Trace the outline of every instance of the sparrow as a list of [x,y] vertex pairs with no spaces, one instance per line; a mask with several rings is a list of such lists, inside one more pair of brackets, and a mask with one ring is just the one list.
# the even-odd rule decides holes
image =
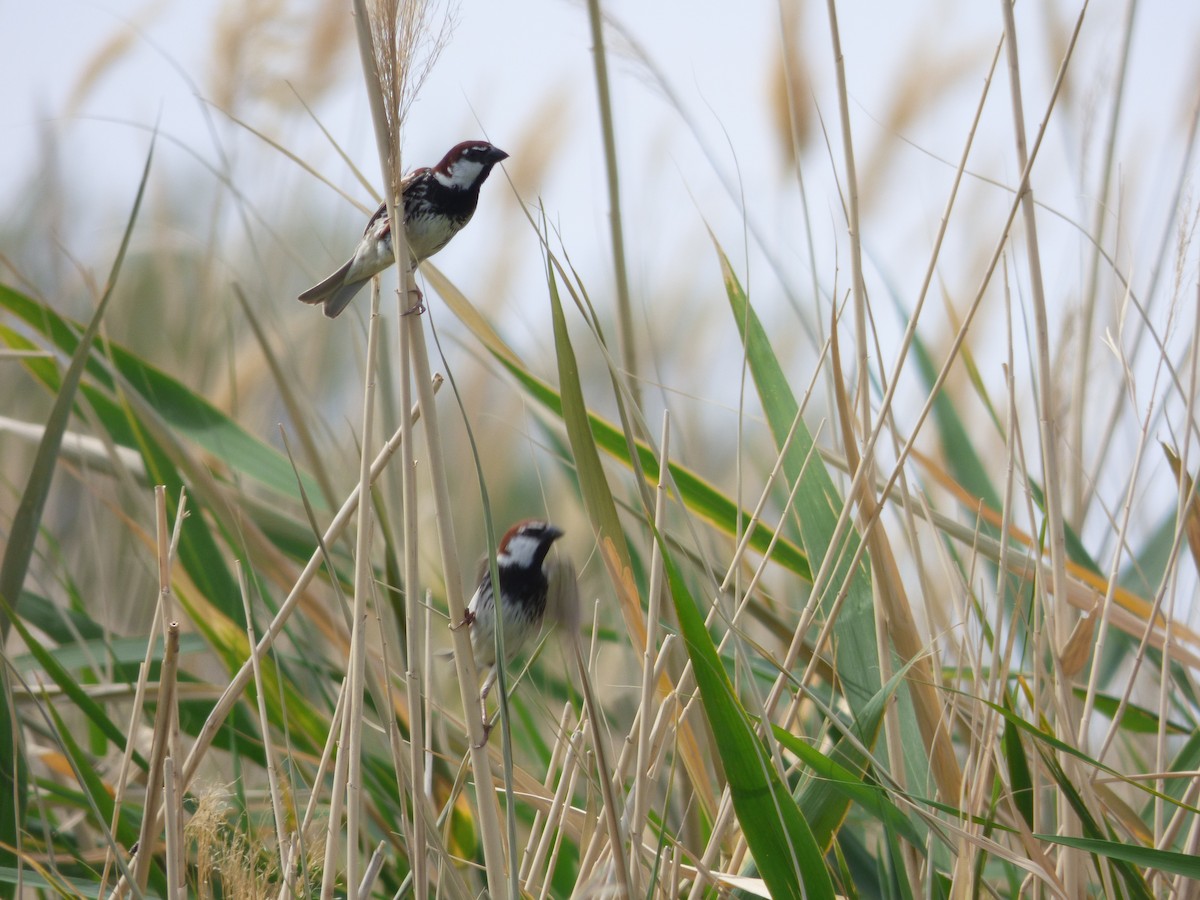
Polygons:
[[[413,266],[438,252],[469,222],[475,211],[481,187],[496,163],[508,158],[508,154],[485,141],[467,141],[454,146],[435,166],[414,169],[400,183],[410,261]],[[308,304],[323,304],[325,317],[337,317],[364,285],[395,262],[390,224],[385,201],[369,220],[352,258],[324,280],[300,294],[298,300]]]
[[[546,521],[529,519],[516,523],[505,533],[497,548],[496,566],[500,581],[500,607],[502,619],[505,662],[510,661],[541,628],[546,613],[549,585],[544,563],[553,543],[564,534],[562,530]],[[484,559],[477,589],[468,603],[464,623],[471,627],[470,635],[475,661],[481,667],[488,667],[489,671],[480,692],[482,702],[498,677],[495,648],[496,603],[490,567]]]

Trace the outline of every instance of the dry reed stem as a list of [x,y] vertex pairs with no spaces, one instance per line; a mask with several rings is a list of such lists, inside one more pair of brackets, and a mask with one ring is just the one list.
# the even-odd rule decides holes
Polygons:
[[[359,843],[361,834],[362,788],[362,755],[363,699],[366,656],[367,596],[372,591],[374,576],[370,558],[371,538],[374,526],[374,511],[371,504],[364,503],[359,505],[356,535],[354,593],[351,650],[348,662],[350,701],[348,721],[350,726],[347,808],[347,839],[346,884],[349,891],[362,879],[359,869]],[[371,304],[362,404],[363,416],[359,478],[360,494],[369,491],[370,475],[370,448],[374,425],[380,298],[379,277],[372,281]]]
[[[1021,205],[1019,196],[1010,207],[1007,220],[977,292],[955,336],[947,359],[940,370],[912,430],[880,495],[888,495],[899,474],[899,470],[905,463],[922,425],[928,416],[962,344],[1007,241],[1009,230]],[[1053,107],[1081,25],[1081,19],[1076,25],[1068,51],[1049,100],[1047,113],[1042,120],[1019,183],[1024,183],[1033,164],[1050,119],[1049,112]],[[850,507],[848,503],[843,509],[836,527],[833,541],[835,545],[840,542],[849,524]],[[847,495],[854,496],[861,490],[861,481],[865,476],[865,467],[859,466]],[[863,450],[864,457],[872,454],[881,429],[877,428],[872,430]],[[823,583],[823,572],[830,567],[825,564],[814,579],[814,594],[819,593],[818,585]],[[860,544],[856,557],[851,563],[851,570],[857,566],[866,548],[865,542]],[[894,376],[883,404],[888,404],[898,382]],[[828,555],[824,563],[831,562]]]
[[[579,680],[578,686],[583,696],[586,713],[586,721],[590,726],[587,730],[592,736],[599,790],[603,803],[601,811],[609,842],[609,849],[616,882],[624,897],[632,897],[632,886],[627,858],[624,848],[625,843],[618,815],[617,787],[613,782],[608,761],[607,732],[607,723],[595,694],[590,672],[595,670],[595,666],[589,666],[585,660],[578,628],[567,636],[573,646]],[[570,575],[574,584],[574,571],[572,567]]]
[[[1048,323],[1031,183],[1032,168],[1026,139],[1016,30],[1011,3],[1001,1],[1005,33],[1017,159],[1023,173],[1017,189],[1017,196],[1023,217],[1035,324],[1040,443],[1053,592],[1057,596],[1064,595],[1066,550],[1062,505],[1062,486],[1059,476],[1058,428],[1054,394],[1056,381],[1050,360]],[[1069,619],[1046,606],[1045,612],[1052,627],[1057,652],[1067,639]],[[1065,710],[1072,706],[1066,681],[1057,677],[1059,700]],[[1082,25],[1086,1],[1081,10],[1078,24]],[[1062,75],[1066,72],[1068,56],[1062,63]]]
[[616,310],[618,325],[618,347],[624,374],[624,381],[635,406],[641,407],[636,335],[634,325],[625,254],[615,131],[615,123],[610,92],[604,36],[604,27],[599,0],[588,0],[587,5],[589,27],[592,40],[592,54],[605,159],[605,170],[609,209],[610,242],[613,256]]
[[[479,682],[469,635],[464,627],[452,631],[454,642],[454,657],[469,743],[469,755],[475,780],[477,804],[487,866],[489,889],[493,896],[501,896],[505,884],[503,843],[500,836],[499,813],[494,787],[494,777],[488,760],[483,722],[483,704],[475,687]],[[422,328],[410,327],[409,334],[415,376],[418,386],[418,404],[423,414],[431,480],[433,484],[439,548],[441,552],[448,609],[452,622],[463,622],[465,618],[465,602],[451,516],[451,507],[445,461],[432,391],[421,379],[431,371]]]
[[[1098,625],[1095,630],[1094,646],[1089,646],[1093,660],[1102,659],[1108,638],[1122,558],[1121,548],[1126,546],[1126,538],[1132,517],[1142,459],[1149,439],[1149,421],[1153,408],[1153,403],[1147,408],[1135,450],[1115,545],[1117,550],[1113,553],[1107,579],[1108,587],[1100,604]],[[1080,719],[1075,733],[1085,738],[1091,721],[1097,693],[1099,689],[1100,666],[1093,666],[1089,676]],[[1175,616],[1169,616],[1167,626],[1167,636],[1163,643],[1169,643],[1171,623]],[[1122,702],[1128,697],[1133,685],[1133,679],[1129,679]],[[1095,622],[1095,614],[1085,614],[1084,621]],[[1163,721],[1168,718],[1164,708]],[[1107,747],[1108,738],[1102,744]],[[1119,719],[1113,719],[1114,725]]]
[[[631,850],[640,846],[649,808],[649,779],[650,727],[653,719],[656,651],[663,587],[663,560],[659,541],[653,541],[648,589],[646,623],[646,637],[642,655],[642,676],[639,705],[636,714],[636,767],[627,802],[627,813],[631,811],[628,827]],[[660,459],[660,476],[656,489],[655,530],[662,535],[666,527],[667,484],[661,473],[669,471],[670,449],[670,420],[668,411],[664,411],[659,445]],[[641,890],[640,867],[634,867],[634,888]]]
[[[121,763],[118,770],[114,795],[114,806],[110,829],[112,834],[116,834],[130,773],[135,742],[133,738],[147,693],[147,680],[153,655],[155,641],[153,636],[157,634],[164,619],[164,606],[171,606],[171,566],[186,510],[186,493],[182,488],[171,538],[167,540],[165,533],[166,510],[165,487],[160,485],[155,488],[156,529],[159,590],[156,599],[146,652],[140,665],[127,730],[128,739],[123,750]],[[105,893],[112,865],[115,861],[111,845],[106,853],[98,896]]]
[[[988,739],[997,731],[1000,714],[988,706],[983,710],[978,732],[982,736],[972,749],[980,764],[978,768],[968,765],[967,771],[979,772],[979,777],[973,779],[974,787],[965,798],[964,811],[969,814],[981,815],[989,800],[983,787],[991,782],[996,771],[1005,772],[1002,760],[996,759],[994,769],[991,761],[1000,754],[998,742]],[[992,624],[992,635],[1006,635],[1005,643],[998,656],[996,663],[989,667],[989,678],[987,684],[980,684],[977,676],[973,686],[975,695],[999,705],[1007,692],[1008,676],[1015,651],[1017,628],[1005,628],[1005,604],[996,602],[996,620]],[[1016,447],[1017,403],[1012,375],[1014,346],[1007,277],[1005,281],[1007,363],[1004,370],[1006,378],[1007,430],[1005,447]],[[984,827],[973,825],[967,820],[962,825],[964,834],[957,844],[956,872],[965,879],[974,871],[980,851],[977,839]],[[1015,456],[1010,450],[1007,459],[1000,528],[1001,534],[1007,534],[1012,512],[1012,497],[1016,482],[1014,462]],[[996,598],[1004,597],[1007,572],[1006,564],[1011,544],[1006,540],[1000,543],[997,571]],[[1020,830],[1022,843],[1029,847],[1035,845],[1024,819],[1015,808],[1010,808],[1009,817]],[[1010,792],[1004,792],[1008,807],[1015,807],[1015,801]],[[975,661],[976,672],[982,671],[982,658]],[[979,657],[985,649],[979,646]]]
[[[337,878],[342,816],[346,805],[347,795],[345,788],[349,761],[347,752],[338,752],[334,760],[333,775],[327,814],[329,825],[326,831],[326,838],[322,860],[322,877],[320,891],[320,900],[332,900]],[[328,745],[336,745],[339,750],[348,747],[350,726],[349,722],[351,701],[350,684],[351,678],[348,672],[343,678],[339,691],[343,712],[341,720],[336,728],[331,727],[328,738]],[[348,835],[350,841],[356,839]]]
[[721,851],[725,833],[736,820],[728,787],[723,789],[716,817],[714,818],[712,834],[697,864],[698,875],[688,896],[688,900],[699,900],[707,886],[717,884],[712,874]]
[[[1161,358],[1171,367],[1164,344],[1155,333],[1147,312],[1138,301],[1137,295],[1114,261],[1101,246],[1096,245],[1096,250],[1104,259],[1126,294],[1118,324],[1119,333],[1125,332],[1125,312],[1130,306],[1139,313],[1134,335],[1126,356],[1132,358],[1138,355],[1142,342],[1148,334],[1154,338]],[[1184,150],[1181,154],[1180,167],[1174,182],[1174,191],[1167,207],[1173,210],[1186,208],[1185,191],[1192,181],[1193,163],[1200,127],[1200,93],[1195,98],[1188,126]],[[1089,481],[1095,484],[1107,463],[1107,456],[1115,443],[1111,438],[1116,429],[1125,398],[1133,386],[1131,372],[1124,370],[1118,390],[1113,391],[1111,407],[1100,432],[1100,448]],[[1145,294],[1149,298],[1156,296],[1160,277],[1165,268],[1164,263],[1168,249],[1171,245],[1170,232],[1176,221],[1176,216],[1166,216],[1162,238],[1158,241],[1159,253],[1154,264]],[[1177,383],[1176,388],[1182,392],[1182,387]],[[1188,394],[1180,393],[1187,399]]]
[[[183,777],[183,790],[187,788],[195,774],[201,759],[210,747],[217,732],[252,678],[252,663],[248,659],[235,674],[198,734],[184,764]],[[261,656],[271,647],[320,568],[324,558],[323,550],[319,546],[314,552],[258,643],[255,651]],[[345,529],[360,500],[360,491],[357,485],[335,515],[320,541],[325,547],[337,541]],[[377,479],[400,446],[400,433],[396,432],[376,457],[371,468],[371,483]],[[409,415],[416,418],[420,411],[413,409]],[[440,378],[430,390],[434,390],[441,385]]]
[[246,630],[251,659],[260,729],[263,745],[278,853],[280,857],[279,864],[282,871],[286,861],[283,854],[288,851],[285,836],[286,818],[281,797],[277,766],[266,702],[265,687],[262,678],[260,658],[255,648],[257,643],[254,629],[249,587],[244,567],[240,560],[235,560],[235,567],[246,623]]
[[[413,287],[404,222],[397,194],[402,176],[401,138],[406,106],[405,82],[414,53],[424,4],[417,2],[376,3],[370,16],[362,0],[357,0],[355,7],[358,19],[356,32],[381,168],[385,186],[384,197],[392,227],[394,259],[401,274],[398,297],[409,298]],[[412,421],[401,421],[404,452],[401,469],[404,548],[404,578],[408,676],[406,686],[410,720],[409,793],[412,803],[410,863],[413,867],[413,884],[416,897],[424,897],[428,886],[426,817],[432,814],[424,787],[425,737],[423,682],[414,676],[421,671],[421,635],[424,610],[420,603],[419,534]],[[401,362],[401,406],[409,409],[412,404],[410,374],[412,370],[406,331],[411,325],[406,316],[400,315],[398,336]]]
[[[182,492],[172,539],[167,538],[165,488],[160,485],[155,488],[157,565],[159,589],[151,635],[156,633],[160,624],[164,629],[164,657],[161,668],[157,710],[153,735],[150,770],[138,846],[142,852],[134,854],[132,873],[139,894],[144,891],[152,854],[151,829],[158,829],[153,810],[161,808],[161,798],[157,796],[161,785],[161,761],[170,751],[169,712],[174,707],[179,644],[178,625],[173,619],[171,584],[171,565],[184,515],[184,496]],[[132,721],[118,777],[117,802],[114,807],[112,831],[115,835],[121,805],[119,801],[127,784],[132,758],[134,726]],[[154,642],[153,636],[148,643],[145,657],[140,668],[132,715],[135,721],[142,707]],[[113,896],[120,897],[128,886],[124,874],[114,888]],[[106,859],[101,893],[109,871],[111,847]],[[173,620],[163,625],[169,617]]]
[[[530,865],[531,874],[546,870],[538,897],[545,898],[551,886],[550,874],[555,867],[565,830],[560,825],[570,808],[570,799],[574,794],[578,780],[584,770],[584,723],[579,723],[567,737],[567,750],[559,782],[546,817],[546,824]],[[579,831],[582,837],[582,827]]]
[[357,892],[359,897],[369,897],[371,889],[381,870],[387,858],[383,853],[387,842],[380,841],[369,859]]
[[[382,170],[388,187],[386,199],[393,228],[393,247],[401,277],[400,305],[413,295],[413,275],[403,234],[403,218],[397,216],[396,196],[400,179],[399,133],[406,105],[405,90],[414,90],[420,81],[406,83],[408,65],[420,30],[415,10],[425,8],[418,3],[391,6],[390,14],[367,16],[364,0],[355,0],[359,45]],[[423,415],[436,514],[438,541],[443,568],[447,603],[452,621],[464,621],[465,608],[440,431],[432,392],[426,383],[431,371],[423,331],[409,316],[401,316],[401,343],[407,330],[412,369],[401,376],[418,380],[418,405]],[[464,628],[454,633],[460,692],[470,740],[470,756],[475,779],[477,804],[489,889],[493,896],[501,896],[504,880],[504,857],[493,778],[484,744],[482,704],[473,691],[478,682],[469,638]],[[405,541],[415,544],[418,539],[416,530],[405,533]],[[389,38],[383,47],[376,37],[376,26]],[[414,804],[425,794],[417,790],[413,795]],[[424,857],[423,846],[410,856]],[[412,445],[410,441],[407,452],[411,461]],[[406,17],[396,17],[401,9]]]
[[1127,0],[1126,15],[1122,30],[1122,41],[1113,88],[1112,109],[1104,142],[1101,183],[1097,192],[1092,224],[1088,232],[1092,240],[1092,249],[1087,262],[1087,272],[1081,297],[1081,314],[1079,330],[1079,346],[1072,387],[1072,413],[1068,421],[1069,435],[1067,446],[1073,448],[1072,462],[1067,471],[1066,501],[1069,505],[1066,515],[1077,531],[1081,526],[1091,500],[1094,481],[1085,481],[1084,439],[1087,402],[1091,377],[1090,368],[1092,337],[1098,299],[1100,252],[1111,211],[1108,204],[1113,174],[1115,170],[1116,139],[1125,92],[1133,33],[1134,15],[1139,5],[1138,0]]
[[[862,540],[859,551],[865,546],[869,551],[876,595],[881,602],[877,608],[876,625],[880,661],[887,661],[890,651],[888,637],[903,664],[910,665],[912,674],[907,683],[929,767],[943,799],[950,804],[962,801],[962,777],[939,695],[939,681],[927,654],[926,643],[918,628],[900,576],[895,557],[881,523],[882,508],[869,485],[870,467],[865,458],[859,459],[852,429],[853,417],[846,394],[839,352],[839,343],[836,326],[831,329],[831,368],[838,414],[849,469],[857,472],[865,467],[869,471],[860,483],[863,489],[856,495],[848,495],[847,503],[860,505]],[[899,734],[898,712],[893,704],[889,711],[889,760],[898,778],[905,770],[904,746]],[[905,869],[913,878],[915,859]],[[890,677],[890,667],[884,663],[883,677]],[[880,427],[887,420],[881,415]]]
[[312,822],[333,755],[336,742],[335,736],[341,734],[341,723],[345,712],[346,696],[345,691],[339,691],[330,720],[330,727],[322,753],[312,780],[313,787],[304,814],[296,831],[296,839],[291,845],[282,873],[281,886],[278,900],[285,900],[293,895],[292,884],[292,874],[298,864],[302,864],[303,858],[301,850],[304,838]]
[[[161,824],[157,818],[164,810],[162,797],[164,762],[168,755],[170,743],[171,720],[176,712],[174,689],[178,668],[178,623],[172,622],[167,625],[167,636],[161,669],[161,690],[155,721],[149,765],[142,825],[139,833],[138,848],[132,859],[132,872],[138,893],[143,894],[146,888],[156,837]],[[122,897],[126,886],[122,880],[114,890],[114,897]]]
[[[1011,2],[1000,0],[1006,40],[1015,144],[1018,163],[1023,171],[1018,187],[1018,198],[1024,218],[1027,261],[1035,326],[1039,422],[1046,532],[1050,548],[1050,572],[1053,596],[1064,597],[1067,582],[1063,495],[1064,486],[1060,478],[1058,419],[1055,402],[1056,380],[1049,349],[1049,329],[1031,184],[1032,161],[1026,142],[1016,27]],[[1070,712],[1076,708],[1069,677],[1063,668],[1060,654],[1068,641],[1071,620],[1065,606],[1060,609],[1045,602],[1048,595],[1042,590],[1043,613],[1050,627],[1051,653],[1051,681],[1059,708],[1057,716],[1043,712],[1051,723],[1066,714],[1066,727],[1071,725]],[[1060,857],[1060,871],[1069,894],[1074,897],[1081,891],[1086,878],[1080,853],[1063,853]],[[1057,813],[1058,828],[1069,837],[1082,834],[1082,824],[1065,797],[1060,796]],[[1059,754],[1067,775],[1080,771],[1073,756]],[[1061,83],[1066,73],[1075,39],[1074,35],[1060,68],[1057,84]],[[1077,20],[1075,35],[1082,25],[1087,6],[1084,0]],[[1095,801],[1085,781],[1080,787],[1085,800]],[[1081,730],[1073,735],[1077,743],[1082,741],[1084,734]],[[1101,876],[1107,880],[1108,867],[1101,867]],[[1046,580],[1038,577],[1039,588]]]
[[[409,449],[405,454],[401,472],[404,545],[403,553],[407,651],[406,690],[411,712],[410,743],[411,793],[414,799],[414,810],[418,797],[428,797],[424,774],[430,740],[426,727],[432,697],[422,697],[426,684],[432,684],[432,679],[422,681],[419,674],[431,664],[427,654],[421,655],[425,647],[421,639],[428,641],[430,625],[425,606],[417,600],[421,595],[418,545],[416,537],[419,533],[418,496],[412,425],[406,427],[405,444]],[[409,373],[413,371],[410,343],[407,339],[408,317],[400,316],[398,330],[401,365],[401,404],[406,409],[412,405],[412,387]],[[425,852],[411,854],[414,892],[417,898],[425,897],[428,878]],[[415,848],[424,848],[428,840],[425,827],[425,817],[414,815],[413,839]],[[411,279],[411,273],[402,280],[407,295],[407,284]]]
[[[568,703],[564,703],[554,734],[556,739],[550,749],[551,753],[542,785],[547,793],[554,791],[556,774],[560,787],[566,779],[561,771],[565,764],[564,758],[570,746],[569,730],[573,715],[573,707]],[[537,848],[543,839],[547,838],[551,830],[548,825],[548,813],[539,808],[535,812],[533,821],[530,827],[522,857],[518,875],[519,883],[526,884],[530,877],[531,870],[537,857]]]
[[[169,755],[164,761],[163,803],[166,811],[165,834],[165,848],[167,887],[169,900],[184,900],[186,888],[185,863],[186,845],[183,838],[182,815],[182,794],[178,789],[176,777],[176,759]],[[177,643],[178,640],[178,623],[170,623]]]
[[[837,18],[836,0],[827,0],[827,10],[834,61],[847,193],[845,210],[851,254],[852,296],[855,323],[859,408],[861,433],[867,434],[872,432],[869,383],[869,346],[867,337],[866,314],[867,300],[862,260],[861,229],[859,214],[859,190],[849,112],[848,92]],[[868,467],[867,480],[874,460],[864,453],[863,462]]]

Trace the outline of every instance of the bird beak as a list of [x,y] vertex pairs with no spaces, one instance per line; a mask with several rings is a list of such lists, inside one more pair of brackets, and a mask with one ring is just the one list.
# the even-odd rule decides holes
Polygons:
[[552,541],[556,540],[564,535],[564,531],[553,525],[549,525],[546,529],[546,533]]
[[501,162],[505,159],[509,158],[509,154],[502,150],[493,146],[491,153],[491,161],[493,164]]

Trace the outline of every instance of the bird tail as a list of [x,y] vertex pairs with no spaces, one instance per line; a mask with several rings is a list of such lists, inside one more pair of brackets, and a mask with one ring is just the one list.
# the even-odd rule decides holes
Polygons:
[[301,302],[314,305],[322,304],[324,315],[330,318],[338,316],[367,282],[363,281],[346,283],[346,279],[353,261],[351,259],[324,280],[300,294],[298,298]]

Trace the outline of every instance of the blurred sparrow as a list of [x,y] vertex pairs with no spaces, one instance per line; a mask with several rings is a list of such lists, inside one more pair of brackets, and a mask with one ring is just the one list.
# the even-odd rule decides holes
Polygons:
[[[435,167],[415,169],[403,178],[401,188],[406,236],[413,265],[437,253],[468,223],[476,209],[480,189],[495,164],[507,158],[508,154],[485,141],[468,141],[455,145]],[[338,316],[358,292],[374,276],[394,264],[391,230],[385,202],[369,220],[361,240],[350,259],[329,277],[299,295],[299,301],[310,304],[323,304],[325,316],[332,318]]]
[[[499,542],[496,563],[501,587],[499,604],[502,616],[504,649],[507,663],[541,629],[547,606],[549,583],[543,564],[554,541],[563,535],[563,531],[546,521],[526,520],[514,524]],[[490,668],[480,692],[481,701],[485,698],[498,677],[495,649],[496,605],[490,567],[485,559],[476,591],[468,603],[464,623],[469,625],[473,652],[478,666]]]

